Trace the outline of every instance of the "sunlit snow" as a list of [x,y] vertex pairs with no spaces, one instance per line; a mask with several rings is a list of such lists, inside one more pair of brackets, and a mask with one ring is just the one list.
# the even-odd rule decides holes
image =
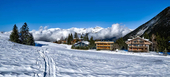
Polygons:
[[91,50],[72,50],[70,45],[61,44],[57,44],[49,42],[37,41],[35,42],[44,45],[44,46],[39,47],[23,45],[15,43],[8,41],[9,37],[9,36],[0,33],[0,77],[118,77],[116,76],[123,77],[137,77],[135,76],[142,77],[146,76],[153,77],[169,77],[170,67],[170,56],[164,56],[160,54],[154,52],[148,53],[138,53],[128,52],[121,50],[117,51],[119,52],[102,50],[101,51]]

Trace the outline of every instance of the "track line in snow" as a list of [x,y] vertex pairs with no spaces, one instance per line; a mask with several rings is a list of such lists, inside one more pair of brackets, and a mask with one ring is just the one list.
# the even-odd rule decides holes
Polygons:
[[[42,51],[44,52],[38,51],[40,54],[40,55],[43,59],[45,63],[44,76],[45,77],[56,77],[55,72],[56,68],[55,70],[55,63],[53,59],[54,58],[49,57],[46,53],[47,52],[49,52],[44,50]],[[47,49],[46,48],[46,50],[47,50]]]
[[39,49],[38,51],[40,55],[43,59],[45,64],[44,75],[43,77],[46,77],[47,73],[47,63],[44,53],[42,53]]

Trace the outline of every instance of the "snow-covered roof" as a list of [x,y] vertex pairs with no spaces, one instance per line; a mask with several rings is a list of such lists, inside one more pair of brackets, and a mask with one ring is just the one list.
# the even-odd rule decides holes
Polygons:
[[87,41],[82,41],[83,43],[88,44],[90,43]]
[[150,39],[144,39],[144,37],[142,38],[138,36],[137,37],[132,39],[128,39],[126,42],[130,41],[134,39],[139,38],[149,42],[152,43],[152,42],[148,40]]
[[132,40],[133,39],[128,39],[128,41]]
[[88,45],[90,43],[87,41],[80,41],[74,44],[82,43],[81,42]]

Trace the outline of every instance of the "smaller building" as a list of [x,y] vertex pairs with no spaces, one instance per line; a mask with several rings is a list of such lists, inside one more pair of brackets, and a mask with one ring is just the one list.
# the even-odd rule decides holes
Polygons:
[[64,44],[68,43],[67,42],[66,40],[59,40],[55,42],[52,43]]
[[149,46],[152,42],[148,40],[150,39],[145,39],[138,36],[137,37],[132,39],[129,39],[124,43],[128,44],[128,51],[139,52],[148,52],[149,50]]
[[88,47],[89,43],[88,41],[80,41],[76,43],[72,46],[77,47]]
[[112,50],[113,48],[113,46],[114,42],[112,41],[95,41],[97,51],[98,50]]

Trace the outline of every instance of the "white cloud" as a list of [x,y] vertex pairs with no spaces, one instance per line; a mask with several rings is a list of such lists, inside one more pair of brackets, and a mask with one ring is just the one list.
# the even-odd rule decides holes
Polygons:
[[55,41],[60,39],[61,37],[66,38],[71,32],[74,36],[75,31],[76,32],[79,34],[82,34],[89,33],[89,39],[92,35],[94,38],[95,39],[103,39],[107,38],[116,37],[118,38],[123,36],[130,32],[131,30],[125,27],[120,25],[121,24],[113,24],[112,27],[108,28],[94,27],[96,28],[75,28],[65,29],[55,28],[47,29],[47,26],[44,27],[44,30],[42,26],[39,27],[41,28],[37,31],[33,30],[31,32],[33,35],[35,40],[44,41]]
[[130,29],[127,28],[123,26],[120,26],[120,24],[113,24],[112,27],[103,29],[100,31],[96,33],[90,33],[89,36],[93,36],[95,40],[96,39],[103,39],[108,38],[117,37],[118,38],[123,36],[130,32]]

